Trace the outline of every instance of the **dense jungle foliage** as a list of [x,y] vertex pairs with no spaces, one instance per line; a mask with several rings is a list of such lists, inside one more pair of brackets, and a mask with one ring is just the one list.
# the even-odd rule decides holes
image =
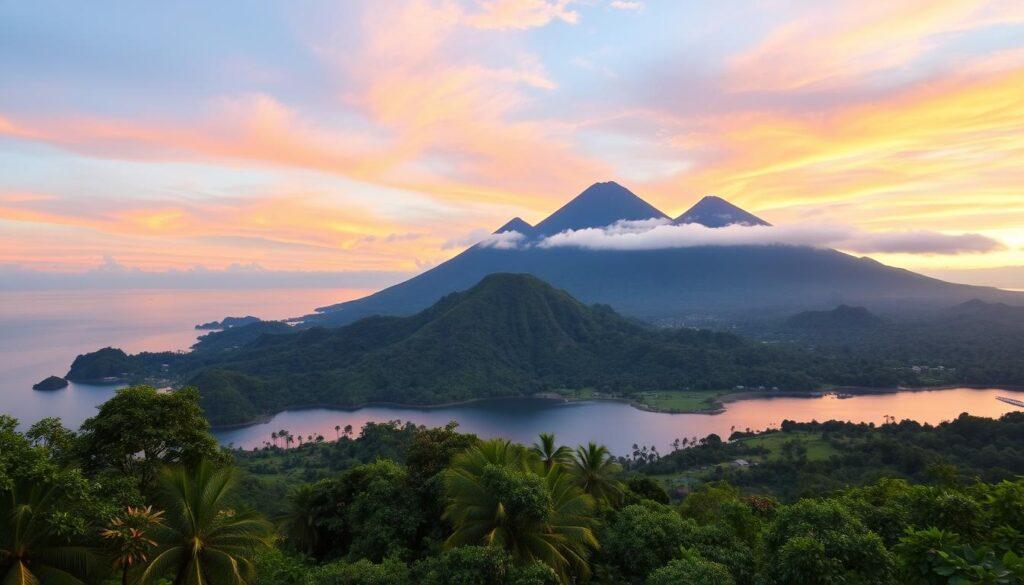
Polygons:
[[793,425],[765,434],[737,433],[729,443],[713,436],[682,444],[663,456],[643,446],[617,459],[600,445],[560,446],[554,435],[541,435],[531,447],[462,434],[454,425],[431,429],[396,422],[336,430],[336,437],[296,437],[283,428],[264,447],[249,451],[220,449],[209,432],[194,389],[163,393],[141,386],[121,390],[75,433],[48,418],[20,432],[14,419],[0,415],[0,583],[344,584],[460,583],[486,585],[598,584],[967,583],[1024,583],[1024,481],[1021,476],[1024,413],[1010,413],[998,421],[964,416],[938,427],[893,422],[879,427],[833,423]]

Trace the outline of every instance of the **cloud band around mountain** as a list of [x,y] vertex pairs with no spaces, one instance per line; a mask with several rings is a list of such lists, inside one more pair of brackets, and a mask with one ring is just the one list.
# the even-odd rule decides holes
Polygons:
[[621,221],[603,228],[592,228],[565,231],[533,242],[519,232],[507,232],[493,235],[481,242],[482,246],[506,249],[534,246],[542,248],[573,247],[596,250],[647,250],[709,246],[784,245],[830,248],[865,254],[913,254],[936,255],[981,254],[1005,249],[1004,243],[977,233],[951,234],[929,231],[871,232],[840,224],[761,226],[734,225],[717,228],[709,228],[699,224],[675,225],[666,220]]

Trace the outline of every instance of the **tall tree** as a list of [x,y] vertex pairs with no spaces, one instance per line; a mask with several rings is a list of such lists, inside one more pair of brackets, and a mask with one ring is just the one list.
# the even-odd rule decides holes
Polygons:
[[87,468],[94,471],[112,468],[137,479],[144,488],[152,484],[161,466],[180,463],[192,466],[205,458],[222,458],[216,440],[209,432],[210,427],[199,406],[199,392],[192,387],[170,392],[160,392],[149,386],[134,386],[117,391],[116,395],[101,406],[98,414],[83,423],[79,443],[80,457]]
[[20,481],[0,493],[0,582],[7,584],[27,584],[54,583],[75,585],[83,584],[91,565],[91,555],[87,548],[68,544],[68,539],[57,534],[48,519],[51,514],[60,511],[59,491],[50,486],[36,482]]
[[317,494],[312,484],[304,484],[295,488],[289,496],[288,509],[281,521],[281,528],[284,535],[298,551],[311,555],[316,549],[318,538],[318,532],[316,528],[317,514],[315,499]]
[[255,552],[273,542],[273,527],[256,513],[232,509],[228,504],[228,499],[235,484],[235,474],[232,468],[216,469],[210,462],[204,461],[192,469],[180,466],[166,468],[161,475],[161,501],[166,513],[166,521],[153,532],[158,545],[157,553],[140,578],[142,584],[154,583],[161,578],[169,578],[174,585],[212,585],[229,584],[246,585],[253,582],[254,574],[252,559]]
[[548,433],[541,433],[539,436],[540,441],[534,444],[532,448],[533,452],[539,456],[546,469],[549,469],[555,465],[571,463],[572,455],[571,450],[565,446],[556,446],[556,439],[554,434]]
[[573,460],[571,470],[577,484],[582,490],[593,497],[596,501],[616,505],[621,499],[623,488],[618,476],[622,469],[605,446],[591,442],[585,447],[578,447]]
[[455,458],[445,477],[445,489],[448,499],[445,515],[453,524],[454,530],[445,546],[482,545],[502,548],[519,562],[539,561],[552,568],[563,582],[568,582],[572,573],[585,574],[589,572],[587,560],[590,550],[599,546],[593,532],[593,499],[576,487],[567,473],[557,466],[545,471],[537,456],[520,446],[498,439],[477,444]]

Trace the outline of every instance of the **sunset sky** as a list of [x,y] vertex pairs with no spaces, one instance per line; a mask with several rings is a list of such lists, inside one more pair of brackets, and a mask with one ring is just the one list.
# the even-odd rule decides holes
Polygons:
[[859,232],[977,234],[996,243],[983,250],[870,254],[885,263],[923,271],[1024,266],[1024,1],[906,0],[841,2],[622,0],[377,0],[370,2],[36,2],[0,2],[0,267],[12,273],[77,272],[94,269],[315,271],[352,273],[354,286],[376,286],[443,261],[516,215],[535,223],[595,181],[616,180],[672,216],[713,192],[778,225],[846,224]]

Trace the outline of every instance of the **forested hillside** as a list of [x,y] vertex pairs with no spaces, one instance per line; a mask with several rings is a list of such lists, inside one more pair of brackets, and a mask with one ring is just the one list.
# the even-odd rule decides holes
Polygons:
[[797,353],[746,341],[732,334],[687,329],[659,330],[624,319],[607,307],[586,305],[528,275],[497,274],[488,277],[468,291],[447,296],[432,307],[412,317],[372,317],[338,329],[315,328],[282,334],[278,326],[248,325],[205,336],[190,354],[141,354],[132,357],[112,348],[77,358],[68,377],[72,379],[123,372],[170,376],[199,388],[204,397],[203,407],[214,424],[243,422],[291,406],[314,404],[355,405],[370,402],[429,404],[497,396],[513,396],[563,388],[594,388],[628,393],[648,389],[727,389],[738,385],[810,390],[823,380],[823,374],[840,368],[810,362]]
[[204,412],[215,425],[243,423],[291,407],[310,405],[352,406],[375,402],[427,405],[491,397],[532,395],[538,392],[588,389],[627,398],[643,391],[726,391],[736,387],[807,391],[833,386],[891,387],[955,383],[1024,385],[1024,321],[1014,307],[973,302],[914,321],[884,321],[859,308],[800,315],[781,328],[755,331],[747,338],[730,332],[677,328],[659,328],[625,319],[604,305],[588,306],[530,275],[494,274],[467,291],[449,295],[430,308],[410,317],[370,317],[341,328],[294,329],[280,322],[259,322],[204,335],[189,353],[143,353],[132,356],[111,347],[76,358],[66,378],[77,381],[110,377],[198,387],[202,395]]

